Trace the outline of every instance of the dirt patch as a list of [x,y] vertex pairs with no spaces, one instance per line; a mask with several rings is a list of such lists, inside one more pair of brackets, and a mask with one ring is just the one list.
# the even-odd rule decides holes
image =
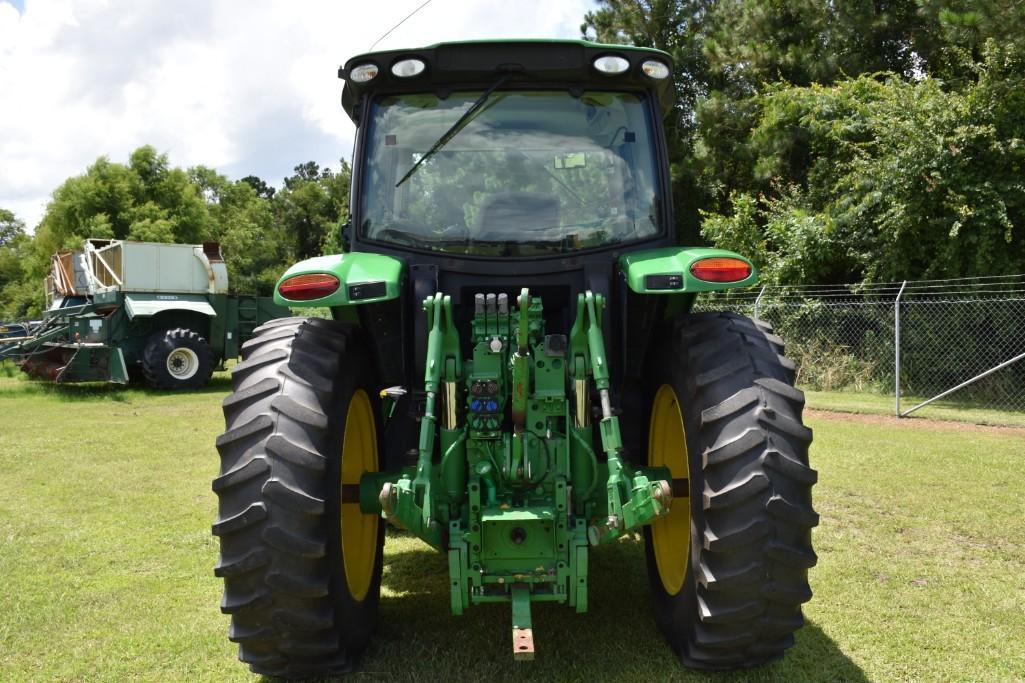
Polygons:
[[884,425],[888,426],[927,429],[948,429],[960,431],[995,432],[1007,433],[1025,436],[1025,427],[1009,426],[983,425],[959,421],[928,419],[919,417],[897,418],[893,416],[859,413],[842,412],[812,409],[805,409],[805,415],[828,420]]

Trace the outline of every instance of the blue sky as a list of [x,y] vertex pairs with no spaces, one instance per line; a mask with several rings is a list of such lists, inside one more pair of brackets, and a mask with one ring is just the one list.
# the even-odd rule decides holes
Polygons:
[[[208,165],[236,178],[254,173],[277,187],[298,163],[310,160],[334,166],[350,153],[354,129],[338,105],[341,87],[336,68],[350,56],[367,50],[375,40],[421,4],[424,0],[389,0],[373,2],[326,0],[174,0],[0,0],[0,206],[13,211],[33,229],[54,189],[68,176],[80,174],[100,155],[123,162],[138,145],[153,144],[177,166]],[[477,38],[529,37],[576,38],[585,12],[593,7],[593,0],[434,0],[383,40],[377,50]]]

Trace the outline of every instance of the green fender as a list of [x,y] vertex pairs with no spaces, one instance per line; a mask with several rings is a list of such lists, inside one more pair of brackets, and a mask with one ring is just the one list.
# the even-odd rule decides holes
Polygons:
[[[629,287],[634,292],[640,294],[688,294],[751,286],[757,282],[758,276],[757,270],[750,260],[734,252],[715,248],[693,247],[669,247],[635,252],[620,256],[619,265]],[[709,282],[698,279],[691,273],[691,267],[700,260],[715,257],[728,257],[742,260],[751,266],[751,273],[747,278],[736,282]]]
[[[336,307],[388,301],[399,297],[401,280],[405,266],[403,262],[390,256],[364,252],[355,252],[311,258],[295,264],[282,275],[275,287],[274,302],[279,305],[293,307]],[[281,295],[278,288],[285,280],[298,275],[325,274],[336,276],[340,283],[339,288],[331,294],[317,299],[302,301],[287,299]]]

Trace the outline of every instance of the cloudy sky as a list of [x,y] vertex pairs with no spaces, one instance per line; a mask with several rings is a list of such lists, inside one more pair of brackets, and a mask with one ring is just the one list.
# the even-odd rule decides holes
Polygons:
[[[148,143],[167,153],[175,166],[209,165],[234,178],[256,174],[277,187],[296,164],[308,160],[331,165],[350,153],[354,130],[339,106],[341,83],[336,76],[337,66],[353,55],[368,50],[373,42],[422,3],[417,0],[0,0],[0,207],[11,209],[33,229],[52,192],[66,177],[79,174],[100,155],[123,162],[134,148]],[[591,0],[433,0],[378,44],[377,49],[412,47],[448,40],[513,37],[578,37],[583,14],[594,4]]]

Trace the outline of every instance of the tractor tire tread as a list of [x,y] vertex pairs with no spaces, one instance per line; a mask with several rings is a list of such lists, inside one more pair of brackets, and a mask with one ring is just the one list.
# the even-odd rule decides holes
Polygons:
[[225,490],[232,486],[236,486],[244,483],[268,471],[270,467],[265,457],[259,456],[250,459],[241,464],[236,466],[226,473],[214,479],[212,483],[212,490],[215,492],[220,492]]
[[[659,603],[673,598],[663,592],[649,551],[649,572],[656,587],[657,622],[686,667],[714,670],[755,667],[779,658],[794,642],[793,633],[803,625],[800,606],[812,597],[806,573],[818,561],[812,548],[810,531],[819,521],[811,505],[811,488],[819,476],[807,461],[812,432],[800,421],[805,402],[803,393],[794,387],[796,365],[784,356],[784,342],[767,323],[730,313],[708,312],[682,316],[676,320],[672,340],[663,348],[659,363],[648,368],[655,387],[665,382],[665,363],[674,364],[671,373],[685,411],[688,448],[693,452],[691,480],[700,495],[691,505],[697,544],[691,552],[691,603]],[[692,612],[669,606],[692,603]],[[701,470],[695,479],[694,466]]]
[[324,513],[324,500],[307,494],[300,490],[291,486],[279,479],[273,477],[266,480],[261,490],[268,500],[277,504],[284,508],[306,515],[320,515]]
[[254,356],[243,356],[243,360],[232,367],[231,374],[233,383],[237,388],[249,376],[263,367],[280,361],[288,357],[288,350],[280,348],[267,349],[264,353]]
[[312,579],[302,579],[286,572],[271,572],[266,574],[265,580],[267,585],[279,592],[301,598],[320,598],[328,595],[329,587],[329,580],[327,576],[319,577]]
[[703,468],[707,469],[711,466],[722,464],[728,461],[741,456],[755,448],[761,449],[767,438],[763,430],[756,428],[749,428],[737,436],[703,451]]
[[253,337],[244,342],[241,346],[242,355],[247,358],[253,355],[256,350],[280,340],[294,336],[296,332],[294,325],[280,325],[269,329],[264,333]]
[[[219,497],[219,513],[212,530],[220,539],[221,557],[213,572],[225,581],[221,610],[231,616],[228,638],[239,645],[239,657],[254,673],[289,678],[351,672],[370,636],[364,628],[344,619],[336,601],[332,565],[336,561],[328,552],[328,473],[331,467],[326,456],[332,428],[328,415],[336,408],[336,377],[365,376],[368,371],[367,354],[357,337],[359,329],[349,324],[320,319],[282,318],[261,325],[242,347],[242,360],[232,370],[233,393],[222,402],[227,429],[217,440],[222,472],[211,485]],[[379,582],[380,560],[375,580]]]
[[231,394],[222,401],[222,409],[226,411],[234,408],[237,406],[243,407],[259,396],[276,391],[281,387],[280,379],[267,377],[246,388]]
[[265,550],[257,548],[232,561],[227,561],[223,559],[215,566],[214,573],[216,577],[239,576],[257,570],[267,565],[270,560],[269,554]]
[[817,554],[809,548],[804,548],[778,541],[772,541],[767,545],[766,550],[767,556],[777,563],[795,569],[809,569],[817,564]]
[[326,550],[325,543],[295,534],[279,526],[268,526],[263,531],[262,538],[267,544],[281,552],[298,558],[317,559],[325,557]]
[[728,590],[740,586],[746,586],[754,584],[764,577],[765,563],[759,559],[737,569],[713,570],[710,565],[713,558],[704,558],[698,568],[702,572],[698,578],[699,584],[709,591]]
[[222,536],[243,529],[259,522],[266,518],[267,514],[266,507],[263,503],[255,502],[250,505],[241,512],[227,517],[219,517],[212,526],[212,534],[218,536]]
[[746,478],[733,482],[719,490],[714,491],[706,485],[705,491],[703,495],[703,505],[705,510],[716,509],[721,509],[742,504],[770,486],[768,477],[762,472],[756,471],[750,473]]
[[270,437],[264,447],[272,454],[290,463],[314,472],[323,472],[326,467],[326,459],[320,454],[305,448],[293,442],[281,435],[275,434]]

